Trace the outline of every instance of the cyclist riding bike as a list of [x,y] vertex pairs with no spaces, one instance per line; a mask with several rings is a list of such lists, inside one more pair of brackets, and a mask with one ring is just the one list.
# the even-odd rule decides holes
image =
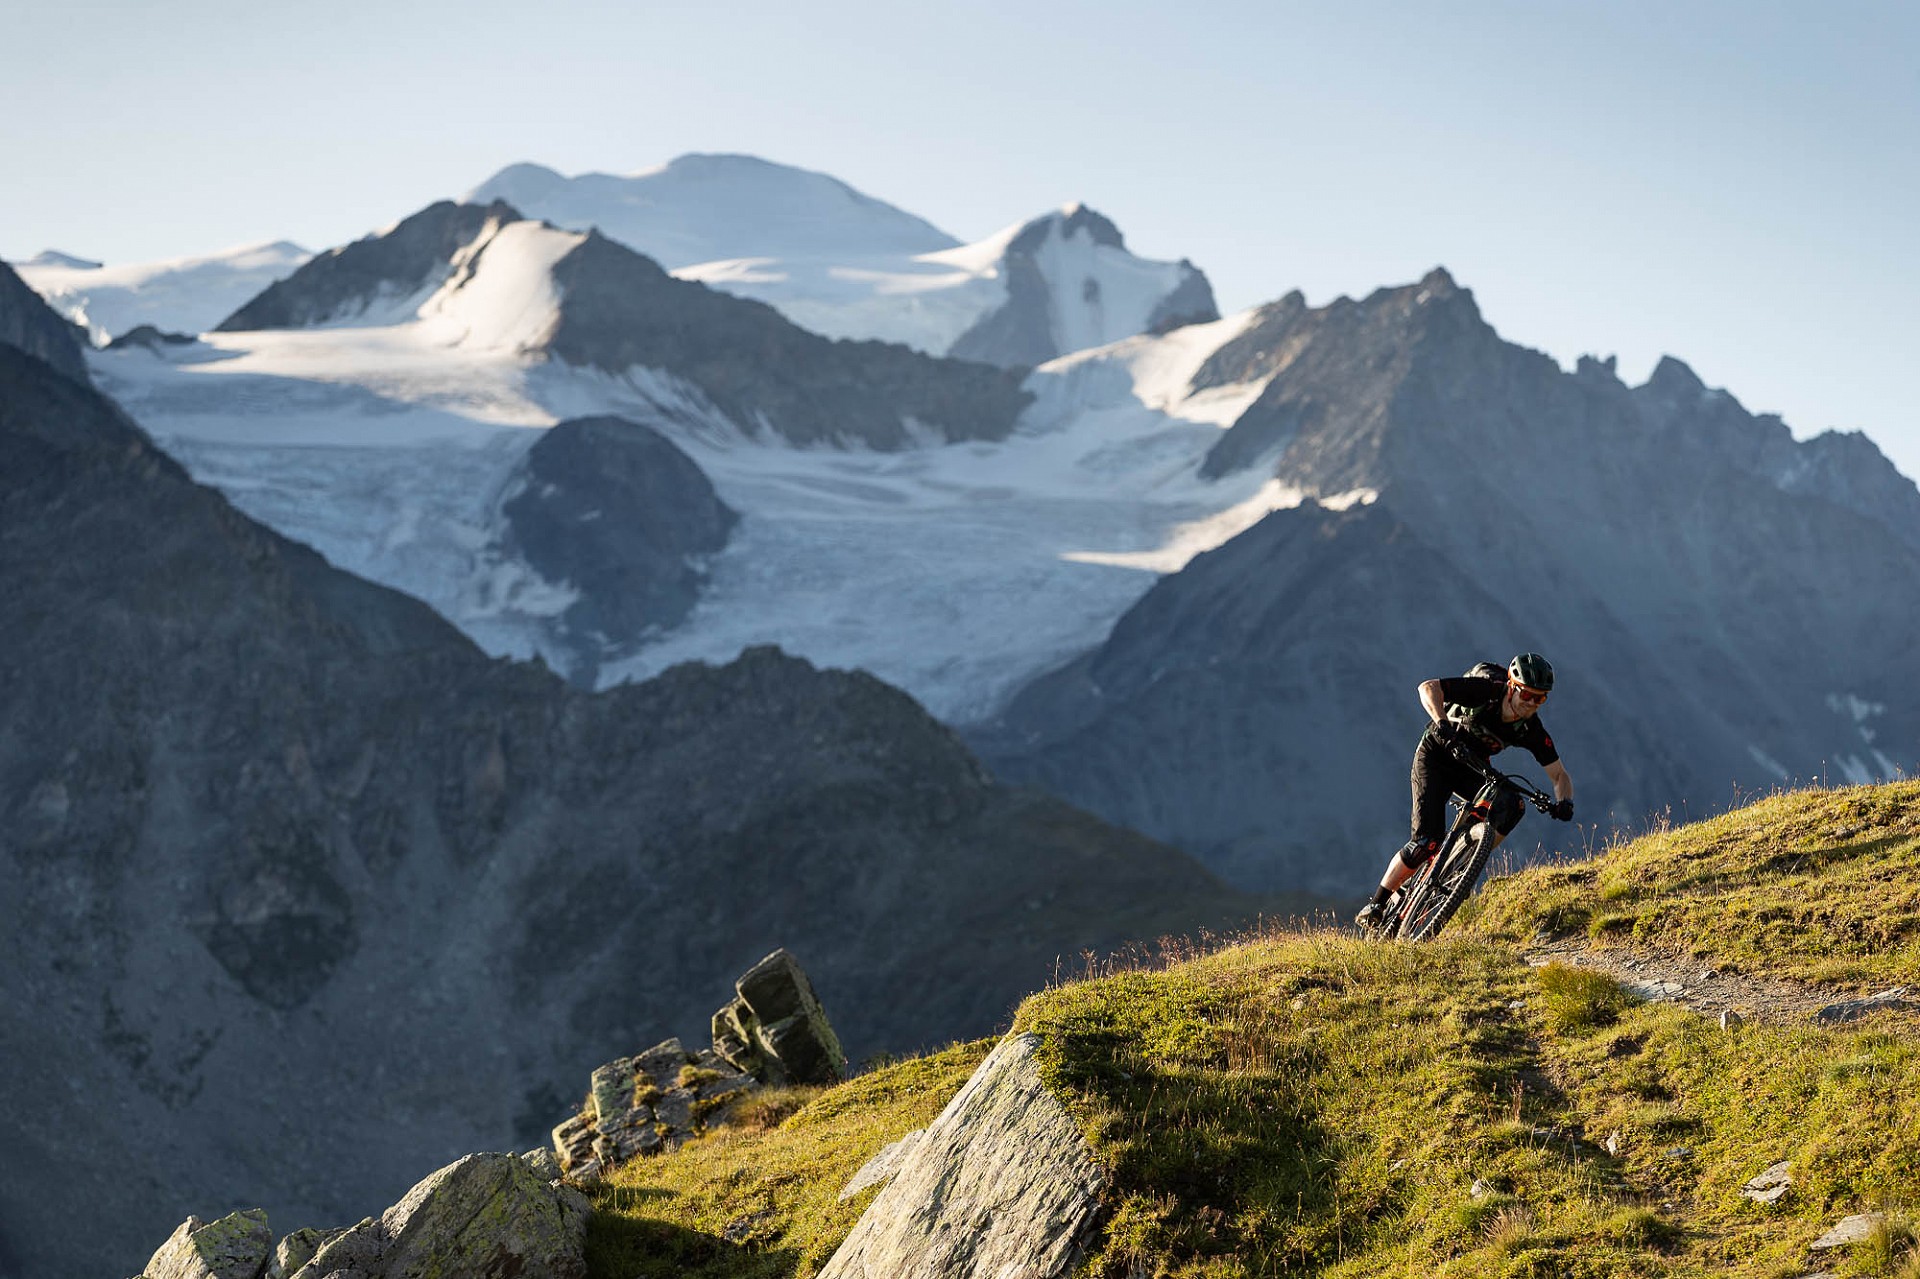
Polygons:
[[[1426,680],[1417,691],[1430,720],[1417,747],[1412,764],[1412,837],[1391,859],[1377,891],[1355,918],[1363,928],[1377,929],[1386,919],[1388,899],[1439,849],[1447,829],[1448,795],[1469,799],[1481,788],[1486,777],[1472,762],[1483,765],[1507,745],[1526,748],[1546,772],[1554,789],[1554,802],[1544,810],[1560,821],[1572,820],[1572,782],[1538,714],[1553,685],[1553,670],[1545,658],[1533,652],[1516,655],[1501,678],[1497,667],[1484,663],[1465,677]],[[1503,790],[1487,817],[1494,827],[1489,848],[1496,847],[1521,819],[1525,805],[1520,793]]]

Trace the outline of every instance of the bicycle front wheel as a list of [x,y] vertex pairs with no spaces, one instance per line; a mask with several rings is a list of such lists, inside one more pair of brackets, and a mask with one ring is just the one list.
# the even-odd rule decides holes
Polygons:
[[1478,837],[1467,837],[1456,844],[1427,881],[1418,899],[1409,903],[1400,932],[1406,940],[1421,941],[1435,937],[1472,892],[1490,856],[1493,830],[1487,825]]

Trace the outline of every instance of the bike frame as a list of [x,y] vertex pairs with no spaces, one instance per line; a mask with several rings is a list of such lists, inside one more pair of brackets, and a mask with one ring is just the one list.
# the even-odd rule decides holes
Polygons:
[[[1397,904],[1378,936],[1383,940],[1398,937],[1419,941],[1435,936],[1475,888],[1490,853],[1494,834],[1490,817],[1494,801],[1502,790],[1512,790],[1542,813],[1548,812],[1553,798],[1525,778],[1504,773],[1464,751],[1455,749],[1452,756],[1483,777],[1483,784],[1469,801],[1452,800],[1459,810],[1440,848],[1400,890]],[[1470,836],[1477,823],[1484,823],[1479,839]]]

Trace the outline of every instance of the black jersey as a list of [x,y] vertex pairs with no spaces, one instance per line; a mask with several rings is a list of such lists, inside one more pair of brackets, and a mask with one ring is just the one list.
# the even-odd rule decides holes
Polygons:
[[1542,767],[1557,762],[1559,757],[1551,737],[1536,714],[1511,722],[1503,721],[1501,711],[1507,685],[1505,680],[1468,676],[1438,680],[1447,720],[1466,729],[1490,756],[1509,746],[1518,746],[1528,750]]

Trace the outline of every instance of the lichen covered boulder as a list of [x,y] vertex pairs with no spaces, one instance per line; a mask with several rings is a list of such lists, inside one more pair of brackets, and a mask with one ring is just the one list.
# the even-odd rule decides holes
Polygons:
[[512,1154],[471,1154],[420,1182],[379,1220],[384,1242],[378,1272],[380,1279],[431,1279],[457,1275],[467,1279],[512,1279],[516,1276],[543,1276],[552,1279],[585,1279],[584,1240],[589,1207],[580,1192],[541,1181],[521,1158]]
[[274,1245],[264,1209],[235,1212],[210,1223],[190,1215],[152,1256],[143,1271],[143,1279],[257,1279],[266,1265]]
[[1070,1272],[1096,1219],[1105,1177],[1077,1126],[1040,1077],[1036,1056],[1038,1036],[1022,1033],[1002,1042],[902,1159],[890,1180],[819,1275],[821,1279],[963,1279],[973,1276],[1055,1279]]

